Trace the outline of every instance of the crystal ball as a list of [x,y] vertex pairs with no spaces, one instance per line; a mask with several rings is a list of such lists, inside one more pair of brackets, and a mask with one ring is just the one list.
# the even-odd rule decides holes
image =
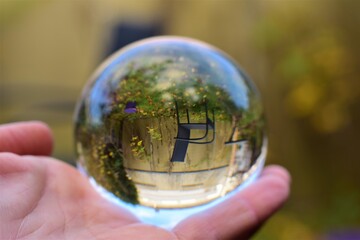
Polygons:
[[98,186],[122,202],[159,209],[188,208],[208,203],[232,192],[254,175],[263,167],[266,152],[266,138],[264,130],[263,109],[259,95],[253,83],[230,57],[221,51],[205,43],[192,39],[176,37],[155,37],[133,43],[121,49],[109,58],[97,69],[84,89],[75,111],[75,140],[78,157],[77,163],[79,168]]

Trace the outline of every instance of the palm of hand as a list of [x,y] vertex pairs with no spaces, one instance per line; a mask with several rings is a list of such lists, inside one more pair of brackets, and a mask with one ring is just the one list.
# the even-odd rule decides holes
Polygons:
[[164,230],[139,223],[136,218],[124,210],[113,206],[96,193],[82,176],[70,166],[47,157],[18,156],[13,154],[1,154],[1,187],[4,191],[2,195],[7,196],[5,201],[7,211],[1,216],[10,223],[4,230],[16,238],[45,239],[131,239],[131,234],[141,234],[150,239],[175,239],[174,235]]
[[48,155],[51,151],[51,137],[47,128],[38,123],[23,123],[6,125],[0,128],[0,186],[1,193],[0,204],[0,239],[160,239],[234,239],[247,238],[260,226],[263,221],[282,205],[288,194],[289,175],[283,170],[278,167],[268,168],[257,182],[227,201],[214,208],[185,220],[171,231],[141,223],[129,212],[112,204],[104,199],[93,189],[85,178],[71,166],[49,157],[33,155]]

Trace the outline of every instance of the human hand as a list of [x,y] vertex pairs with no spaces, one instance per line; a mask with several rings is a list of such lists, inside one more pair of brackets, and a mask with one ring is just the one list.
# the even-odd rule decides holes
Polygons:
[[93,188],[85,177],[70,165],[50,157],[52,146],[52,139],[50,131],[46,125],[38,122],[28,122],[0,125],[0,239],[122,239],[181,240],[204,239],[247,239],[261,226],[264,221],[280,208],[288,196],[290,179],[288,172],[280,166],[272,166],[265,168],[259,179],[255,182],[229,199],[208,210],[190,217],[182,221],[171,231],[142,223],[126,210],[117,206],[101,197]]

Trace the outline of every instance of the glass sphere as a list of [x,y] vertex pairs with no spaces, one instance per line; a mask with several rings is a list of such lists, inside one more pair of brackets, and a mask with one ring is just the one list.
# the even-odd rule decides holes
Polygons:
[[265,162],[266,140],[264,130],[263,108],[258,94],[253,84],[232,59],[222,52],[206,44],[192,39],[175,37],[156,37],[134,43],[120,50],[104,62],[94,74],[85,88],[76,110],[75,136],[79,167],[90,177],[95,184],[118,198],[120,202],[160,209],[184,208],[202,205],[226,195],[241,185],[249,178],[259,172]]

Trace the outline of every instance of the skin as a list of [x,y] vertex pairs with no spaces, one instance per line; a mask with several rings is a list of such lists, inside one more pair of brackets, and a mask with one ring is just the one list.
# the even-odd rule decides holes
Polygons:
[[211,240],[234,239],[247,239],[273,214],[282,206],[289,194],[290,177],[287,171],[279,166],[267,166],[258,180],[235,196],[209,210],[195,215],[181,222],[171,231],[142,223],[126,210],[114,205],[103,198],[93,189],[86,178],[70,165],[50,157],[53,143],[51,132],[45,124],[38,122],[23,122],[0,125],[0,239],[152,239],[167,239],[182,240],[205,239]]

